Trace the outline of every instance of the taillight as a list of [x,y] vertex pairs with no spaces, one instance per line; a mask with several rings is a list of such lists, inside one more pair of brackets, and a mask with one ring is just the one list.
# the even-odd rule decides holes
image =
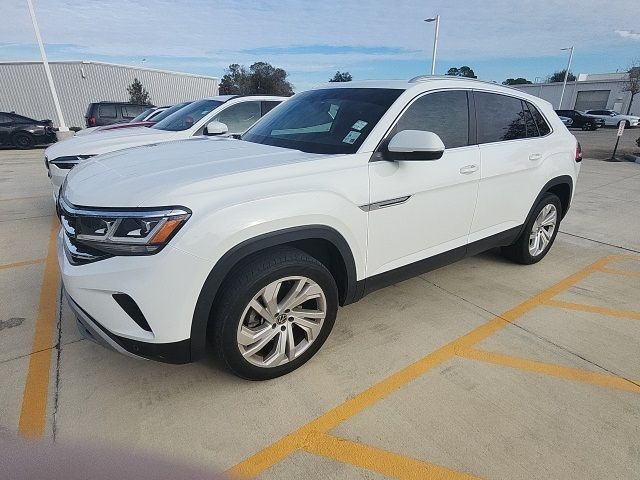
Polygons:
[[97,117],[93,116],[89,118],[89,123],[91,127],[96,126],[96,118]]
[[577,142],[575,154],[575,162],[581,162],[583,157],[582,150],[579,142]]

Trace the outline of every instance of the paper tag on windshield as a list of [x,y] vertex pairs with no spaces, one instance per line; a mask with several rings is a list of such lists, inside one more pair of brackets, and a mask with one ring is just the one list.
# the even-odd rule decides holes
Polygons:
[[353,144],[361,134],[360,132],[354,131],[350,131],[345,137],[342,142],[345,143],[349,144]]
[[352,129],[360,131],[361,130],[369,123],[362,120],[358,120],[357,122],[353,124]]

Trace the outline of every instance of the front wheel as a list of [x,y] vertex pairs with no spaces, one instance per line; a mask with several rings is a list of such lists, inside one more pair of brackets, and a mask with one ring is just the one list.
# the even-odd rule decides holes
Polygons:
[[35,145],[35,141],[32,135],[28,133],[24,132],[19,132],[14,134],[12,139],[14,146],[20,149],[27,149],[31,148]]
[[547,254],[555,239],[558,231],[562,212],[562,206],[559,198],[554,194],[550,193],[546,193],[535,206],[531,219],[527,223],[515,243],[502,249],[506,257],[520,264],[533,264],[538,262]]
[[303,365],[318,351],[327,338],[334,324],[338,306],[338,295],[335,280],[324,265],[304,252],[293,248],[277,248],[258,255],[234,273],[226,282],[214,308],[213,323],[210,333],[216,352],[226,366],[238,376],[252,380],[266,380],[286,374]]

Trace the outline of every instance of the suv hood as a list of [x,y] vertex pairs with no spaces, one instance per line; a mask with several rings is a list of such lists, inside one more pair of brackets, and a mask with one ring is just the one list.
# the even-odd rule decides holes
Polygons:
[[50,161],[63,156],[88,155],[96,155],[132,147],[151,143],[171,140],[176,138],[176,133],[181,134],[186,132],[173,132],[143,127],[136,128],[124,128],[104,131],[100,131],[99,135],[86,134],[76,135],[61,142],[56,143],[45,150],[45,154]]
[[[251,172],[289,164],[319,159],[328,155],[315,154],[228,138],[195,137],[190,139],[158,144],[154,144],[98,156],[73,168],[67,177],[64,195],[67,200],[76,205],[99,207],[120,207],[159,206],[183,203],[185,196],[225,188],[224,180],[237,175],[247,175],[246,181],[257,183],[263,180],[263,176],[255,177]],[[234,183],[243,182],[236,177]]]

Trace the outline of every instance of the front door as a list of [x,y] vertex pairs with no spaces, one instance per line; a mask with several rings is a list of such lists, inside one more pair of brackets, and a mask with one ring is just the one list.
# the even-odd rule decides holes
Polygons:
[[470,94],[463,90],[452,90],[424,94],[413,101],[403,113],[387,137],[387,141],[397,132],[408,129],[430,131],[439,134],[446,148],[441,159],[430,161],[406,161],[394,162],[382,159],[382,154],[376,154],[369,167],[370,192],[367,267],[367,276],[370,277],[432,257],[438,254],[451,251],[453,256],[462,257],[465,252],[470,227],[473,218],[480,176],[480,155],[478,146],[474,145],[470,134],[469,103]]

